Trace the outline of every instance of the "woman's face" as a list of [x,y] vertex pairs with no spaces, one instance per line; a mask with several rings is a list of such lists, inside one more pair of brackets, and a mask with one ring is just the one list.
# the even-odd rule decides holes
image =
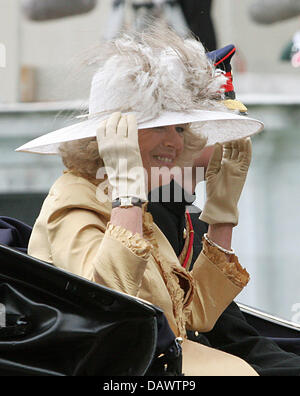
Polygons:
[[184,147],[184,132],[188,125],[189,124],[184,124],[180,125],[165,126],[145,129],[139,129],[138,135],[139,141],[139,145],[144,168],[147,172],[148,176],[148,189],[150,192],[150,181],[151,169],[166,167],[170,169],[176,166],[176,160],[183,151]]

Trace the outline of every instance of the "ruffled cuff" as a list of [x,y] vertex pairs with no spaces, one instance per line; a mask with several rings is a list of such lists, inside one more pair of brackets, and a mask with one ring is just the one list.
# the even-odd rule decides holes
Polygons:
[[203,238],[203,252],[207,258],[221,270],[225,276],[237,286],[242,288],[246,286],[249,281],[250,277],[248,273],[240,264],[236,255],[230,255],[230,261],[228,261],[228,255],[227,255],[221,251],[216,247],[212,246]]
[[138,234],[134,234],[130,231],[120,226],[117,226],[109,222],[108,222],[106,231],[105,233],[109,236],[119,241],[133,253],[137,256],[146,260],[148,260],[151,252],[152,246],[149,242],[144,239]]

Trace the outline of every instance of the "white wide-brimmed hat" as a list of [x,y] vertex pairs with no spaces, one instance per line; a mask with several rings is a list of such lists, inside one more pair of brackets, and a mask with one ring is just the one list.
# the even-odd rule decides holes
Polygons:
[[88,114],[82,116],[87,119],[63,128],[46,134],[31,141],[15,150],[20,151],[45,154],[58,154],[60,143],[97,136],[96,131],[101,121],[108,118],[112,113],[119,111],[125,114],[131,113],[135,114],[139,129],[189,123],[196,136],[206,137],[208,146],[217,142],[222,143],[251,136],[263,130],[263,122],[230,111],[222,104],[223,94],[223,87],[227,78],[217,69],[207,57],[201,43],[193,38],[183,39],[178,36],[171,29],[159,25],[147,33],[140,33],[124,34],[119,38],[111,42],[104,43],[98,50],[99,55],[93,59],[93,63],[97,68],[91,83]]

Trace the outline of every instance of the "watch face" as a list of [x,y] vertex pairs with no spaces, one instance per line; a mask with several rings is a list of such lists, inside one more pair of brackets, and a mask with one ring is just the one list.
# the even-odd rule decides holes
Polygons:
[[121,208],[123,206],[132,206],[132,199],[131,197],[128,197],[124,198],[120,198],[120,204]]
[[142,207],[142,205],[143,201],[140,199],[136,197],[120,197],[112,202],[112,208],[121,207],[126,208],[134,206],[137,206]]

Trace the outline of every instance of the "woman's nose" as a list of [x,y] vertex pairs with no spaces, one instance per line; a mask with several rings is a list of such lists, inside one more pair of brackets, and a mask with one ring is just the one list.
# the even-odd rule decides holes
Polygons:
[[166,130],[164,138],[164,142],[163,142],[166,147],[172,147],[176,149],[177,150],[181,150],[183,147],[183,142],[182,135],[179,134],[181,133],[178,133],[175,126],[168,126],[166,129]]

